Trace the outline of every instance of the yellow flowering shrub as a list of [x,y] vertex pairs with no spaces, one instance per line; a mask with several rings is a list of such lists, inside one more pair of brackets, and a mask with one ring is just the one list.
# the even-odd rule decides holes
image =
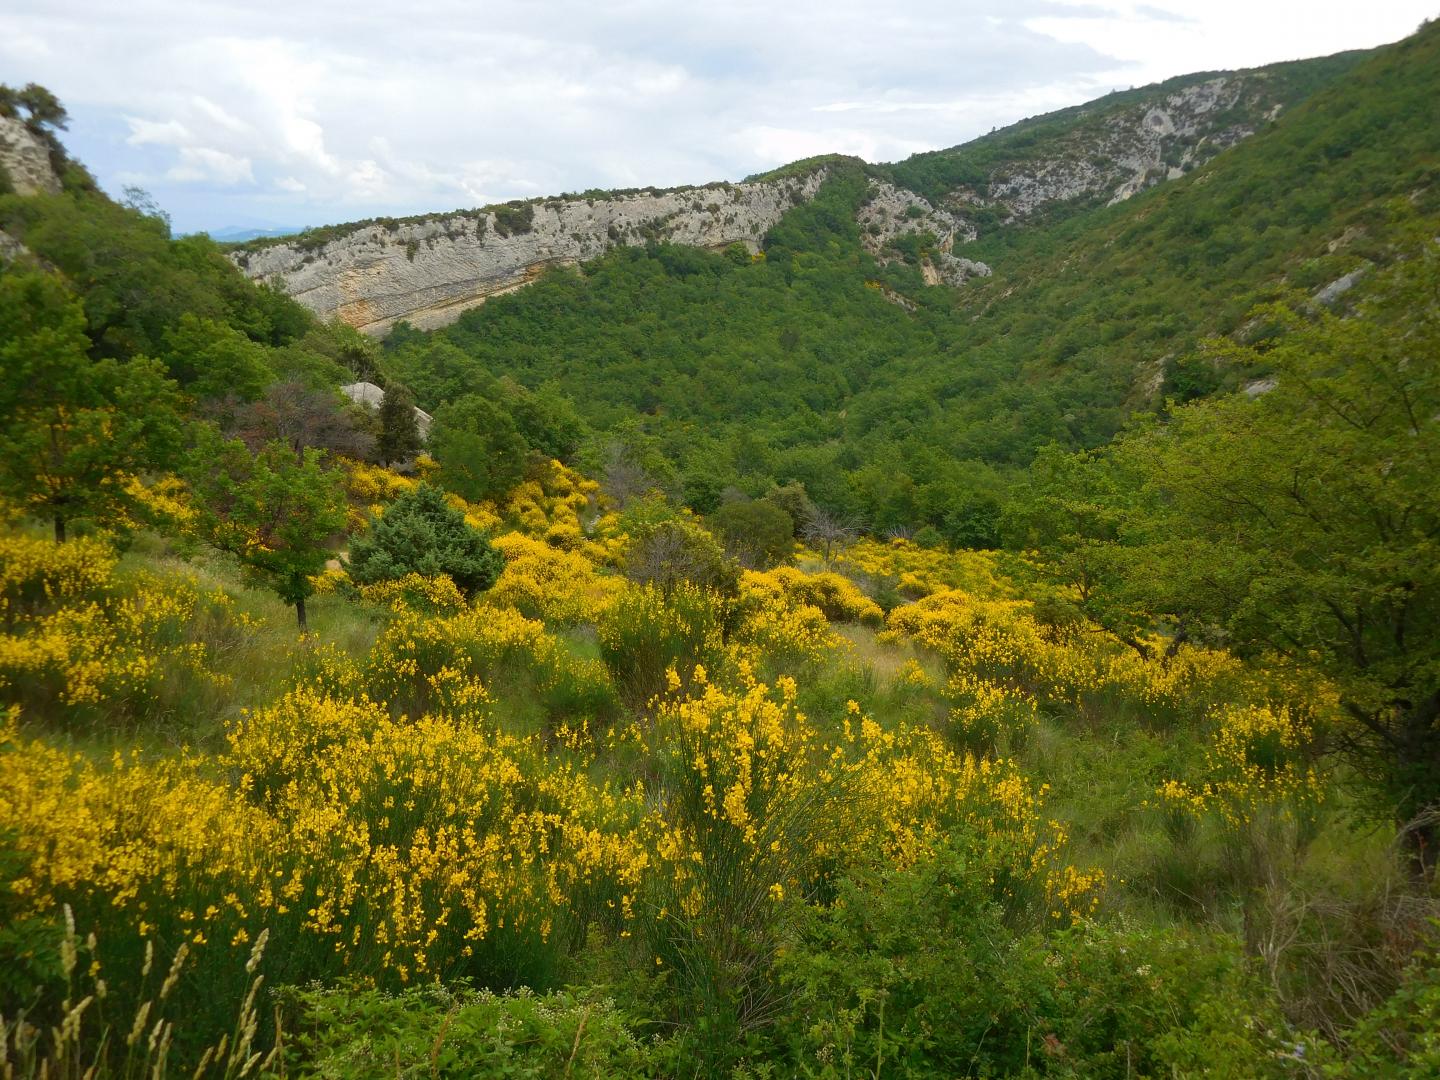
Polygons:
[[545,538],[560,547],[575,547],[583,537],[584,531],[580,516],[598,505],[599,485],[554,459],[532,468],[528,478],[511,491],[497,509],[502,518],[525,535]]
[[615,710],[614,689],[602,663],[575,657],[538,621],[524,617],[511,607],[465,607],[450,614],[428,616],[410,609],[401,609],[382,632],[363,666],[363,683],[372,697],[414,714],[441,708],[461,686],[504,678],[513,691],[536,695],[549,713],[574,717],[606,718]]
[[400,578],[359,586],[358,593],[363,601],[396,611],[416,610],[451,611],[466,607],[467,601],[464,594],[448,575],[442,574],[429,577],[413,572]]
[[78,538],[59,545],[51,540],[17,533],[0,533],[0,620],[10,620],[98,594],[107,587],[118,559],[114,551],[107,543],[95,538]]
[[620,578],[599,574],[591,561],[577,551],[561,549],[517,532],[497,537],[492,544],[506,559],[505,568],[487,596],[489,603],[516,608],[524,615],[558,625],[572,625],[597,621],[624,585]]
[[883,623],[884,614],[881,608],[861,591],[850,579],[833,572],[806,573],[793,566],[781,566],[765,572],[744,571],[741,581],[742,591],[758,595],[781,596],[792,601],[811,605],[821,610],[827,619],[837,622],[856,622],[876,627]]
[[754,581],[742,580],[737,625],[732,636],[732,645],[751,665],[766,664],[775,670],[798,674],[807,666],[819,662],[842,641],[832,630],[822,610],[783,591],[763,587],[756,589]]
[[[1029,785],[1013,764],[957,754],[929,729],[883,730],[853,703],[835,738],[824,737],[796,705],[796,682],[783,676],[771,687],[748,676],[738,690],[726,690],[699,671],[686,695],[672,671],[672,695],[658,703],[647,738],[660,765],[670,801],[658,825],[656,903],[671,918],[725,918],[777,894],[804,896],[813,891],[825,866],[853,864],[880,856],[895,865],[906,866],[963,830],[991,871],[997,899],[1017,903],[1043,898],[1057,918],[1068,919],[1093,911],[1104,879],[1098,872],[1069,868],[1063,859],[1064,832],[1039,816],[1041,790]],[[674,927],[660,936],[673,941]]]
[[222,593],[203,593],[193,577],[177,576],[160,579],[138,574],[123,581],[116,579],[114,558],[104,546],[90,540],[50,546],[55,554],[47,556],[8,537],[8,549],[20,557],[2,572],[7,605],[41,596],[48,606],[69,599],[53,610],[13,624],[11,630],[0,633],[0,699],[53,710],[69,718],[99,713],[112,720],[141,714],[157,700],[167,679],[180,678],[224,686],[229,680],[211,672],[211,654],[204,641],[190,640],[195,625],[209,614],[225,619],[230,601]]
[[[848,574],[895,581],[901,594],[914,600],[947,589],[959,589],[982,596],[1001,597],[1012,595],[1013,590],[999,571],[993,553],[967,550],[951,551],[925,548],[903,538],[884,541],[868,538],[862,538],[847,546],[833,564]],[[802,552],[802,559],[807,562],[820,560],[814,552]]]
[[1188,645],[1169,651],[1163,639],[1152,640],[1149,658],[1086,625],[1061,631],[1037,621],[1030,601],[982,598],[963,590],[946,589],[894,610],[889,617],[887,635],[907,638],[939,654],[964,686],[975,679],[1034,700],[1037,705],[1070,708],[1090,717],[1125,708],[1157,722],[1202,715],[1207,707],[1235,695],[1244,683],[1244,669],[1238,660],[1223,651]]
[[1161,797],[1171,804],[1190,813],[1218,812],[1230,826],[1249,824],[1259,809],[1287,804],[1296,807],[1310,806],[1321,797],[1321,784],[1311,764],[1313,730],[1300,711],[1286,706],[1229,704],[1213,710],[1209,718],[1210,729],[1202,777],[1191,783],[1169,780],[1160,789]]

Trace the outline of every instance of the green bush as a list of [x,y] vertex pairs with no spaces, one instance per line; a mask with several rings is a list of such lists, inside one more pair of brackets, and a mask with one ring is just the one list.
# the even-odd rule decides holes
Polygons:
[[413,572],[428,577],[447,575],[469,596],[492,587],[504,567],[503,556],[492,547],[486,535],[468,526],[462,514],[447,503],[442,492],[430,485],[423,484],[399,497],[371,527],[369,532],[352,540],[350,551],[350,575],[363,584],[400,579]]
[[650,585],[629,586],[612,605],[598,626],[601,655],[626,700],[641,706],[665,689],[668,670],[673,668],[683,681],[689,681],[697,665],[712,667],[720,653],[725,601],[715,592],[683,581],[667,592]]
[[295,1077],[391,1080],[397,1077],[452,1078],[470,1080],[487,1078],[640,1077],[656,1075],[660,1046],[637,1038],[611,1000],[584,997],[568,991],[538,996],[525,989],[506,994],[428,986],[393,995],[370,989],[351,988],[291,990],[286,1002],[297,1016],[287,1064]]
[[807,1075],[968,1076],[1016,1075],[1086,1077],[1213,1075],[1260,1077],[1287,1075],[1281,1064],[1297,1043],[1263,996],[1233,940],[1083,923],[1062,931],[1026,929],[996,902],[985,859],[954,844],[907,871],[855,871],[840,882],[834,903],[813,910],[799,940],[779,957],[775,975],[788,992],[789,1010],[776,1023],[777,1052]]

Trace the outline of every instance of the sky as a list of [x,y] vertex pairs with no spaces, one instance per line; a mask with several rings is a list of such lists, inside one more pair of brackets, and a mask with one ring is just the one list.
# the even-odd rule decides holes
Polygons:
[[66,145],[112,195],[131,185],[147,189],[181,232],[316,225],[379,215],[441,211],[565,191],[733,180],[809,155],[839,151],[879,162],[960,143],[1021,118],[1184,73],[1252,66],[1398,41],[1440,10],[1438,0],[880,0],[308,0],[5,0],[0,18],[0,80],[16,86],[35,81],[55,91],[72,115]]

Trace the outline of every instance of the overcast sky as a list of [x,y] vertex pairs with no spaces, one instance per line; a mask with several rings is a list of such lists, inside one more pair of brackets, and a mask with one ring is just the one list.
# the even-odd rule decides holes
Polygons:
[[581,190],[735,179],[804,156],[836,150],[883,162],[958,143],[1026,116],[1186,72],[1250,66],[1397,41],[1440,7],[1438,0],[896,0],[484,0],[228,0],[5,0],[0,17],[0,82],[46,84],[73,116],[66,143],[112,194],[131,183],[149,189],[180,231],[311,224],[479,205],[503,199]]

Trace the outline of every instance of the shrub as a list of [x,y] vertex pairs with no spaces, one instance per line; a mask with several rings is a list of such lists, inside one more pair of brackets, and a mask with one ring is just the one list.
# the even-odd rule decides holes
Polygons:
[[620,593],[598,626],[601,655],[624,696],[634,704],[644,704],[666,688],[667,671],[676,671],[683,682],[690,679],[697,666],[713,667],[721,654],[724,601],[717,593],[689,583],[679,583],[667,593],[651,585],[630,586]]
[[359,987],[291,991],[287,1002],[296,1015],[296,1030],[288,1061],[299,1076],[343,1076],[351,1080],[388,1080],[397,1075],[478,1080],[490,1078],[629,1077],[657,1075],[657,1045],[639,1041],[611,1000],[585,998],[567,991],[538,996],[525,989],[505,994],[432,986],[412,988],[396,995]]
[[468,526],[463,515],[448,504],[442,492],[426,483],[399,496],[366,534],[353,540],[350,553],[350,575],[363,584],[397,580],[413,573],[428,577],[446,575],[469,596],[491,587],[503,568],[503,559],[484,534]]

